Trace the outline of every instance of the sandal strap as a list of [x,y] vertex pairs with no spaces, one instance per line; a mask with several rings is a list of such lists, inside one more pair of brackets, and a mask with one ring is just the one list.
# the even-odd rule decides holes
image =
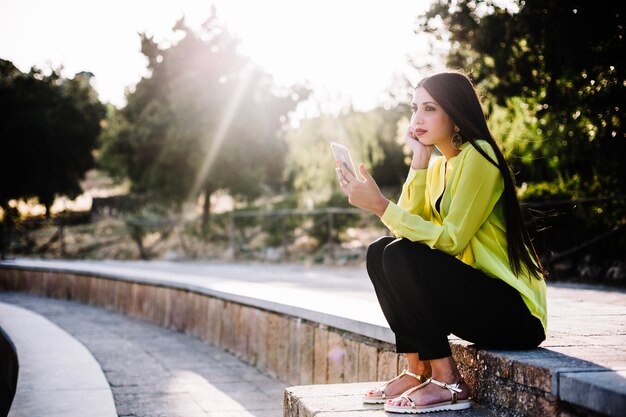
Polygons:
[[405,375],[411,376],[412,377],[417,380],[420,384],[424,382],[424,377],[420,375],[418,375],[412,372],[405,369],[405,371],[404,369],[400,375],[400,376]]
[[421,388],[430,381],[430,377],[427,381],[421,384],[409,389],[403,393],[400,397],[401,399],[405,399],[406,400],[410,403],[411,407],[415,407],[416,405],[414,401],[408,396],[410,395],[416,391]]
[[383,399],[386,398],[385,390],[389,384],[401,378],[402,376],[407,375],[417,379],[420,384],[424,383],[424,379],[423,377],[412,372],[406,369],[404,369],[401,373],[392,379],[387,382],[382,386],[378,389],[381,393]]
[[449,390],[452,396],[451,403],[451,404],[455,404],[457,401],[457,395],[462,392],[462,388],[461,390],[460,385],[463,381],[462,377],[458,382],[457,382],[453,384],[450,384],[436,380],[431,377],[430,379],[429,377],[429,382],[431,382],[436,385]]

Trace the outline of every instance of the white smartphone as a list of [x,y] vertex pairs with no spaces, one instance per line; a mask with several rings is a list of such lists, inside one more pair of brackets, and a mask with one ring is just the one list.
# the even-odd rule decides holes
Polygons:
[[358,178],[356,172],[357,172],[354,165],[348,149],[347,147],[343,145],[336,142],[331,142],[330,145],[336,161],[338,161],[356,177]]

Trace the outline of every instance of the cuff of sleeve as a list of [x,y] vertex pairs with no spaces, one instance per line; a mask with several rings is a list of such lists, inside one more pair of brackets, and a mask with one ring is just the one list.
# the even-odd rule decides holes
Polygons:
[[419,184],[424,184],[426,183],[427,173],[427,169],[419,169],[419,170],[412,168],[410,168],[407,178],[406,177],[405,185],[410,185],[414,182],[417,182]]
[[405,210],[400,207],[396,204],[390,201],[387,207],[381,218],[382,222],[393,232],[396,233],[397,227],[399,224],[402,217],[405,212]]

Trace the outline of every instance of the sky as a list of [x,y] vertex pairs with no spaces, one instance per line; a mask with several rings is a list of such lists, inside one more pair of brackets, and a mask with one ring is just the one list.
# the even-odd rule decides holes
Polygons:
[[94,85],[102,101],[123,107],[125,89],[133,87],[146,73],[146,61],[141,53],[138,33],[143,32],[154,37],[158,43],[176,42],[171,27],[183,14],[189,26],[196,28],[208,17],[212,3],[216,5],[218,17],[241,39],[241,52],[249,56],[272,76],[278,85],[287,86],[296,83],[306,83],[314,89],[314,101],[331,103],[330,107],[351,104],[357,109],[366,110],[380,104],[385,90],[392,84],[394,79],[404,75],[417,82],[418,74],[408,66],[407,56],[418,56],[426,50],[425,43],[414,32],[417,15],[429,8],[428,0],[216,0],[182,0],[170,1],[126,0],[54,0],[0,0],[0,58],[12,61],[21,71],[28,71],[33,65],[43,69],[63,67],[63,76],[70,77],[81,70],[95,73]]

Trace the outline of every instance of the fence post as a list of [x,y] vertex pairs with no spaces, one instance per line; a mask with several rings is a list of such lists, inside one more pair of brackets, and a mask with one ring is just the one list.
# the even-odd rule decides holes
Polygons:
[[236,259],[236,250],[237,252],[236,246],[235,229],[235,225],[234,212],[231,211],[229,221],[229,236],[231,252],[231,256],[233,260]]
[[328,253],[331,260],[334,259],[334,247],[333,236],[334,220],[333,213],[332,209],[328,209]]
[[282,243],[283,249],[283,259],[288,259],[288,244],[287,227],[287,223],[286,219],[287,213],[285,213],[285,214],[281,216],[281,231],[283,239]]

